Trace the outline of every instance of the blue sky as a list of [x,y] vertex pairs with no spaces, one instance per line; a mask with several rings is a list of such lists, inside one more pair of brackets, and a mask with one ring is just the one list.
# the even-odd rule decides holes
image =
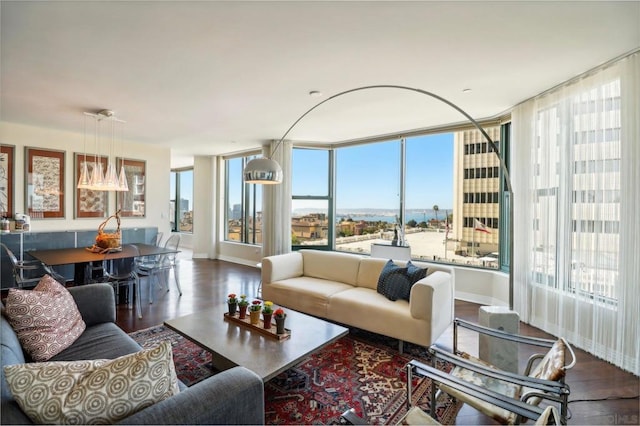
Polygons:
[[[337,209],[376,208],[395,208],[399,206],[400,153],[398,140],[337,149]],[[407,166],[406,209],[430,209],[436,204],[442,209],[450,209],[453,205],[453,133],[407,138]],[[327,153],[319,150],[295,150],[294,154],[293,175],[293,195],[320,195],[326,193],[327,177],[326,167]]]

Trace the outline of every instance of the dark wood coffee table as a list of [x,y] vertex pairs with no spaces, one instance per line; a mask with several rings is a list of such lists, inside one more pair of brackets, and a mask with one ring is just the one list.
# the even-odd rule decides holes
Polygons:
[[235,322],[225,320],[226,304],[221,306],[174,319],[165,321],[165,325],[211,353],[214,368],[224,370],[237,366],[243,366],[257,373],[265,382],[299,363],[303,358],[325,346],[348,334],[348,329],[344,327],[298,312],[287,309],[286,328],[291,330],[291,338],[280,340],[263,334]]

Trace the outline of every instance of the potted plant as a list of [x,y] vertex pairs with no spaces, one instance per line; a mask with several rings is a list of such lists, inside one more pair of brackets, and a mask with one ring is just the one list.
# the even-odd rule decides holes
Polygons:
[[239,311],[239,318],[241,319],[245,319],[246,317],[247,308],[249,304],[248,299],[247,301],[247,296],[243,294],[243,295],[240,296],[240,299],[238,303]]
[[229,315],[234,315],[236,311],[237,307],[238,301],[236,294],[232,293],[228,295],[228,299],[227,301],[228,305],[228,309]]
[[249,309],[250,319],[250,323],[254,325],[256,325],[259,323],[261,311],[262,306],[261,305],[262,302],[259,300],[253,300]]
[[285,311],[281,308],[279,308],[274,311],[274,315],[276,323],[276,333],[279,334],[284,334],[285,332],[285,323],[286,315]]
[[263,322],[264,322],[263,326],[266,330],[271,328],[271,324],[273,312],[273,302],[269,301],[265,301],[263,305],[263,311],[262,309],[263,318]]

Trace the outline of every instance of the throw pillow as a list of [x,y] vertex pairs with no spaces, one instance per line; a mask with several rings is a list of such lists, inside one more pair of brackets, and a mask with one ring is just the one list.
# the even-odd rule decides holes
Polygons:
[[414,265],[409,260],[406,265],[407,269],[407,275],[409,278],[411,285],[415,284],[418,281],[426,277],[427,273],[427,268],[421,268]]
[[34,422],[44,424],[113,424],[149,406],[179,393],[173,362],[170,342],[164,341],[155,347],[111,360],[103,360],[32,363],[11,365],[4,367],[7,382],[14,398],[25,413]]
[[377,288],[377,292],[385,296],[390,300],[395,301],[399,299],[403,299],[408,300],[411,286],[407,273],[407,269],[394,264],[392,260],[389,260],[383,268],[379,276]]
[[14,330],[25,352],[35,361],[46,361],[70,346],[84,331],[86,327],[74,299],[65,287],[50,276],[46,274],[33,290],[10,289],[6,300],[5,315]]

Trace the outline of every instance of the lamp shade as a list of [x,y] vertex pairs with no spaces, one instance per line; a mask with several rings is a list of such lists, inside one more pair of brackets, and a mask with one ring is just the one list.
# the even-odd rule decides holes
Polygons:
[[245,183],[263,184],[281,184],[283,177],[283,171],[279,164],[274,160],[267,158],[257,158],[250,161],[245,167],[243,172]]

